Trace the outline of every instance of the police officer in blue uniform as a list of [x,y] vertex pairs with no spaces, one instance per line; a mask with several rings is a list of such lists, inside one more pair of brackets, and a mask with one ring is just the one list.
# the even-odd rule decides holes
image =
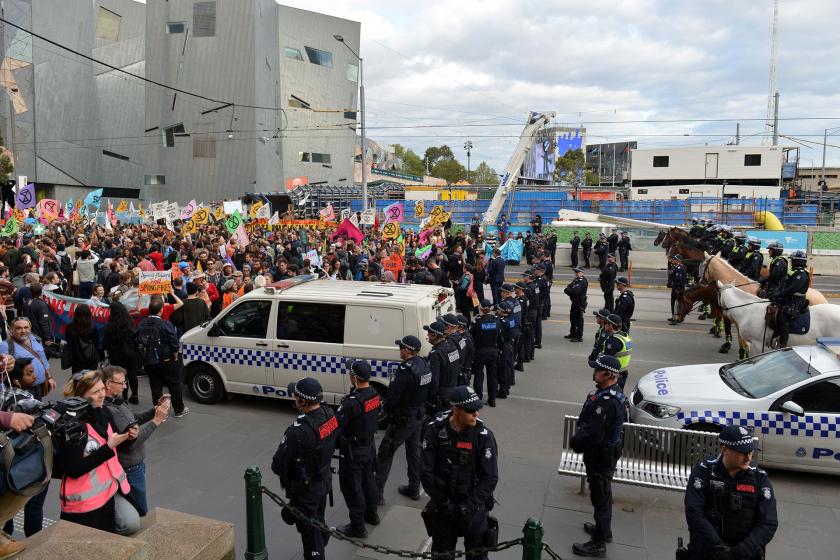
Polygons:
[[681,297],[685,290],[687,279],[687,272],[686,268],[682,263],[682,255],[676,254],[671,257],[672,267],[668,274],[668,278],[667,287],[671,289],[670,307],[671,311],[671,315],[669,319],[669,324],[673,325],[677,324],[674,308],[675,302]]
[[782,244],[778,242],[773,242],[768,245],[768,253],[771,259],[768,268],[768,275],[760,280],[761,287],[765,295],[768,299],[772,299],[774,294],[781,288],[788,276],[789,268],[788,260],[783,255],[784,248]]
[[520,300],[515,297],[515,285],[510,283],[506,283],[502,285],[500,292],[502,299],[502,303],[507,303],[510,310],[508,317],[513,321],[509,333],[511,344],[511,348],[510,359],[505,362],[503,379],[508,386],[515,386],[515,377],[517,354],[522,334],[523,320],[523,308]]
[[456,381],[456,385],[462,385],[467,383],[463,375],[463,368],[465,359],[464,352],[466,348],[466,343],[460,328],[459,320],[457,314],[449,313],[442,316],[441,319],[445,326],[446,336],[446,340],[452,344],[458,351],[459,361],[459,368]]
[[526,323],[530,323],[530,339],[526,341],[526,352],[525,361],[526,363],[534,359],[537,345],[541,346],[542,331],[541,326],[541,320],[539,315],[540,303],[540,295],[536,284],[534,281],[534,275],[532,270],[526,270],[523,274],[523,281],[526,286],[524,292],[528,301],[526,319]]
[[423,327],[427,333],[427,339],[432,345],[432,349],[427,357],[427,361],[432,374],[432,379],[427,402],[427,415],[431,417],[448,409],[449,395],[456,385],[460,372],[460,352],[456,345],[447,338],[447,329],[443,321],[435,321]]
[[[294,397],[294,405],[301,413],[286,431],[272,461],[272,471],[279,476],[290,504],[307,517],[324,522],[327,497],[331,489],[331,469],[330,465],[339,431],[338,419],[332,409],[322,405],[322,389],[320,383],[312,378],[306,378],[288,385],[288,393]],[[301,536],[303,547],[303,558],[325,558],[325,550],[330,534],[322,532],[305,521],[295,518],[284,511],[283,519],[290,524],[294,523]]]
[[741,265],[740,272],[752,280],[759,281],[763,263],[763,255],[760,251],[761,241],[756,237],[749,237],[747,244],[747,252],[745,256],[743,264]]
[[611,336],[611,334],[605,327],[606,321],[610,315],[610,311],[605,308],[600,309],[600,310],[593,312],[598,328],[595,334],[593,348],[588,358],[589,361],[594,361],[601,353],[605,340]]
[[615,261],[615,255],[612,253],[608,253],[608,262],[599,275],[599,282],[604,298],[604,307],[608,309],[612,312],[614,308],[614,295],[615,282],[618,270]]
[[336,413],[341,431],[338,441],[339,457],[339,479],[340,487],[349,511],[350,521],[342,530],[347,535],[358,538],[367,538],[366,521],[374,526],[379,524],[377,509],[379,498],[379,492],[376,480],[376,450],[374,437],[378,427],[378,419],[381,408],[381,398],[376,389],[370,386],[371,366],[366,360],[347,360],[346,365],[353,388],[348,395],[343,398]]
[[573,269],[575,273],[575,277],[567,286],[563,292],[569,297],[571,302],[570,313],[570,333],[563,338],[568,338],[572,342],[582,342],[584,322],[583,317],[587,303],[588,280],[584,277],[584,270],[579,267]]
[[543,260],[538,267],[538,277],[541,273],[544,283],[545,281],[544,291],[542,293],[542,309],[541,318],[546,321],[551,315],[551,304],[550,289],[553,284],[553,278],[554,264],[549,254],[543,254]]
[[528,356],[528,348],[532,345],[533,335],[533,326],[529,321],[529,313],[530,315],[529,302],[526,293],[527,285],[522,280],[514,284],[515,290],[515,299],[520,303],[522,320],[521,333],[515,352],[515,365],[514,369],[517,371],[524,371],[524,364]]
[[422,446],[422,480],[424,489],[431,499],[422,514],[428,533],[432,538],[431,552],[454,552],[458,537],[463,537],[468,559],[487,559],[487,554],[471,555],[470,551],[487,545],[486,536],[489,519],[488,514],[494,503],[493,493],[498,481],[497,448],[494,434],[477,416],[483,402],[469,386],[459,386],[451,393],[451,410],[439,416],[424,428]]
[[[535,292],[538,297],[538,302],[536,310],[538,320],[535,327],[535,348],[539,350],[542,346],[542,330],[541,321],[542,315],[541,310],[544,310],[546,301],[549,297],[550,293],[550,285],[544,274],[545,270],[535,266],[531,271],[533,278],[534,288]],[[550,300],[548,304],[550,308]]]
[[473,387],[478,396],[483,399],[483,388],[486,370],[488,405],[492,407],[496,407],[496,398],[498,387],[497,365],[501,342],[501,333],[502,327],[500,319],[492,313],[493,306],[490,300],[485,299],[480,302],[480,314],[474,321],[471,328],[472,337],[475,342],[475,353],[472,364]]
[[619,359],[608,355],[600,355],[596,360],[589,363],[594,370],[593,376],[597,389],[587,397],[579,416],[577,430],[570,442],[572,449],[583,456],[590,492],[591,502],[594,508],[594,523],[584,523],[584,531],[592,537],[589,542],[573,544],[573,554],[589,557],[604,557],[606,550],[606,543],[612,540],[611,526],[612,504],[611,482],[621,450],[623,424],[625,420],[625,396],[617,385],[620,368]]
[[772,539],[778,526],[778,519],[774,491],[765,471],[751,464],[753,452],[756,448],[755,438],[745,427],[731,425],[724,428],[718,437],[722,452],[716,458],[700,462],[692,469],[685,495],[685,511],[690,537],[686,558],[692,560],[763,560],[766,546]]
[[807,263],[807,255],[799,249],[790,256],[792,270],[787,276],[779,289],[775,290],[770,299],[781,306],[778,318],[776,331],[779,337],[779,347],[785,347],[788,343],[791,322],[804,313],[808,307],[807,292],[810,285],[810,275],[806,269]]
[[578,253],[581,242],[580,238],[577,231],[575,231],[571,240],[570,239],[571,253],[571,267],[578,267]]
[[633,315],[635,307],[635,301],[633,292],[629,289],[630,285],[629,279],[623,276],[616,279],[616,285],[619,291],[619,295],[615,301],[614,312],[622,318],[622,330],[629,335],[631,319]]
[[498,375],[499,385],[497,393],[497,398],[502,399],[507,399],[512,384],[513,370],[514,365],[513,360],[514,336],[516,328],[513,316],[513,306],[511,302],[507,301],[501,301],[497,307],[497,313],[501,321],[501,345],[498,364]]
[[410,335],[396,341],[402,362],[395,371],[384,400],[383,407],[390,419],[390,423],[380,444],[376,464],[377,483],[379,498],[379,505],[383,504],[384,489],[390,470],[394,454],[400,445],[404,444],[408,466],[408,485],[398,487],[399,492],[415,499],[419,499],[420,478],[420,438],[425,404],[429,398],[433,383],[432,373],[426,361],[417,354],[421,348],[421,342],[417,337]]

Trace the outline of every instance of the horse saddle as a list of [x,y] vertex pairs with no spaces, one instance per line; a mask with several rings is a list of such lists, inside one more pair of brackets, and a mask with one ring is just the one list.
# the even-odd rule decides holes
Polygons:
[[[790,334],[802,335],[807,334],[810,329],[811,318],[809,309],[806,307],[801,311],[797,312],[793,317],[790,323],[789,330]],[[777,303],[772,303],[768,305],[765,317],[765,322],[768,328],[775,332],[778,324],[778,320],[782,307]]]
[[810,311],[806,309],[806,310],[793,320],[790,325],[790,334],[802,335],[807,334],[810,328],[811,319],[810,316]]

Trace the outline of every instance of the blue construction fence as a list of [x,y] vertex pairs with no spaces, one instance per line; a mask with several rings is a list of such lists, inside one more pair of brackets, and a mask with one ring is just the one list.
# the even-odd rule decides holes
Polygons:
[[[503,210],[514,225],[526,225],[539,213],[546,225],[557,218],[559,210],[568,209],[673,225],[687,224],[693,217],[710,219],[736,227],[757,227],[755,212],[766,211],[772,213],[785,225],[819,226],[819,205],[802,203],[787,199],[751,198],[723,198],[708,197],[677,200],[574,200],[568,192],[548,191],[526,191],[514,193],[513,199],[506,202]],[[453,214],[453,223],[469,224],[475,214],[482,215],[491,203],[489,199],[478,200],[424,201],[427,211],[434,205],[441,205]],[[414,201],[404,201],[409,224],[417,221],[413,216]],[[377,210],[381,210],[399,200],[376,200]],[[355,211],[361,210],[361,200],[353,200],[350,207]]]

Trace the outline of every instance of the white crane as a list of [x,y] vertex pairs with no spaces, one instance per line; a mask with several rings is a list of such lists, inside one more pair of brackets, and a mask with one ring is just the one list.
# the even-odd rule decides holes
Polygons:
[[[776,112],[777,92],[777,74],[776,70],[777,64],[778,38],[778,16],[779,0],[774,0],[771,40],[769,86],[765,129],[767,133],[772,133],[774,141],[778,138],[778,131],[775,129],[777,125],[775,121]],[[762,144],[765,145],[769,143],[769,135],[765,134],[762,140]]]

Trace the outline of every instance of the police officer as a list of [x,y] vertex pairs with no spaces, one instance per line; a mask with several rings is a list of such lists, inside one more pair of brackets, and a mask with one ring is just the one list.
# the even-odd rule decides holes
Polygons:
[[515,385],[515,377],[517,354],[521,339],[523,323],[523,308],[520,300],[515,297],[515,285],[510,283],[504,283],[500,291],[503,302],[508,302],[510,309],[509,318],[513,321],[509,333],[511,341],[511,354],[509,360],[509,367],[506,361],[504,375],[505,383],[509,386]]
[[635,301],[633,292],[629,289],[630,285],[628,278],[622,276],[615,281],[620,295],[615,300],[614,312],[622,318],[621,330],[627,334],[630,330],[630,324],[635,308]]
[[693,560],[763,560],[765,548],[772,539],[778,526],[776,503],[773,488],[765,471],[751,465],[752,455],[756,447],[755,439],[745,427],[731,425],[724,428],[719,436],[721,452],[716,458],[700,462],[692,469],[685,495],[685,512],[690,535],[687,558]]
[[[294,397],[294,405],[301,413],[286,431],[272,461],[272,471],[278,475],[291,505],[307,517],[324,522],[327,497],[331,490],[331,470],[330,465],[339,431],[339,422],[331,408],[321,405],[322,391],[320,383],[312,378],[305,378],[288,385],[288,393]],[[288,510],[284,510],[283,519],[290,524],[294,523],[301,536],[304,559],[325,558],[325,549],[330,535],[289,514]]]
[[613,227],[610,234],[607,239],[608,245],[608,253],[612,254],[616,253],[619,240],[619,237],[617,233],[617,229]]
[[732,235],[735,243],[727,259],[730,265],[739,270],[743,263],[746,255],[746,248],[744,244],[746,237],[744,233],[740,231],[737,231]]
[[472,365],[473,387],[478,396],[483,399],[483,388],[486,368],[488,406],[496,407],[496,397],[499,383],[497,373],[498,359],[501,343],[501,332],[502,328],[501,321],[492,312],[493,307],[490,300],[485,299],[480,302],[480,314],[472,324],[471,333],[476,347]]
[[463,337],[460,327],[458,316],[452,312],[444,315],[441,319],[445,326],[446,334],[446,339],[458,350],[459,362],[460,365],[457,376],[456,385],[462,385],[468,383],[463,373],[464,365],[464,351],[466,347],[466,342]]
[[697,217],[691,217],[691,227],[689,231],[689,235],[695,238],[699,238],[702,229],[700,225]]
[[588,358],[589,361],[593,361],[601,354],[604,342],[610,335],[604,327],[606,320],[610,314],[609,310],[603,308],[593,313],[598,327],[596,331],[594,341],[593,348]]
[[604,233],[600,233],[597,241],[595,244],[594,251],[599,260],[598,268],[602,270],[606,265],[607,259],[607,255],[609,252],[606,237]]
[[590,232],[586,232],[584,238],[581,243],[582,255],[584,260],[584,264],[587,269],[591,268],[590,263],[590,259],[592,250],[593,242]]
[[376,450],[374,437],[378,427],[378,419],[381,408],[381,399],[376,389],[370,386],[371,366],[366,360],[347,360],[346,365],[353,388],[348,395],[343,398],[336,413],[341,431],[338,441],[339,457],[339,484],[349,511],[350,521],[342,530],[347,535],[358,538],[365,538],[368,534],[364,521],[376,525],[380,524],[377,509],[379,494],[376,478]]
[[451,410],[428,424],[423,431],[421,476],[425,491],[431,498],[422,514],[428,533],[432,538],[431,552],[454,552],[458,537],[462,536],[468,559],[486,559],[488,555],[470,555],[471,550],[488,545],[485,534],[488,527],[488,514],[494,503],[493,493],[498,481],[497,448],[494,433],[477,417],[483,401],[469,386],[459,386],[451,393]]
[[527,305],[526,324],[530,324],[530,337],[526,342],[526,350],[525,363],[533,360],[535,356],[535,350],[538,339],[541,347],[542,328],[541,330],[541,320],[539,316],[539,310],[540,300],[537,286],[534,281],[532,272],[526,271],[523,275],[523,281],[525,285],[524,293],[528,303]]
[[632,338],[626,333],[621,330],[621,326],[622,322],[621,317],[616,314],[611,314],[604,320],[604,330],[605,334],[600,353],[613,356],[619,360],[620,368],[620,374],[618,383],[622,391],[625,385],[629,372],[629,366],[632,358],[633,348]]
[[[538,287],[540,298],[540,303],[538,309],[538,317],[542,320],[547,319],[550,315],[551,306],[550,291],[553,280],[548,275],[550,265],[544,262],[536,265],[533,269],[535,276],[535,281]],[[540,343],[537,347],[541,347],[541,332],[540,335]]]
[[763,255],[760,251],[761,241],[756,237],[750,237],[747,243],[747,252],[740,270],[741,274],[742,273],[752,280],[756,281],[760,280],[760,276],[763,263]]
[[594,523],[584,523],[584,531],[591,536],[590,542],[573,544],[573,554],[590,557],[604,557],[606,549],[605,543],[612,540],[611,526],[612,508],[611,482],[621,450],[622,431],[625,418],[625,398],[617,384],[620,368],[619,360],[612,356],[602,355],[589,364],[594,369],[593,378],[597,390],[589,394],[580,413],[576,432],[569,443],[576,453],[583,453],[591,500],[594,510]]
[[632,249],[629,236],[627,231],[621,231],[621,237],[618,242],[617,247],[620,263],[620,271],[627,271],[629,267],[629,253]]
[[577,231],[573,232],[573,237],[570,241],[571,249],[571,267],[578,267],[578,252],[581,242],[580,238]]
[[804,313],[808,306],[806,294],[810,284],[810,275],[806,269],[807,263],[807,255],[799,249],[791,255],[791,265],[793,269],[787,276],[782,286],[772,295],[772,301],[779,303],[781,307],[778,318],[776,331],[779,337],[779,347],[787,347],[790,330],[790,323]]
[[432,381],[428,396],[427,407],[428,416],[434,416],[439,412],[447,409],[449,395],[457,384],[457,380],[460,373],[460,353],[457,347],[446,338],[446,325],[441,321],[435,321],[423,327],[428,333],[427,338],[432,345],[432,349],[427,357],[428,364],[432,374]]
[[464,383],[468,385],[470,381],[472,372],[472,366],[475,354],[475,342],[469,330],[469,319],[463,314],[457,314],[458,324],[458,331],[461,336],[461,372]]
[[514,340],[514,336],[516,329],[516,325],[513,316],[513,304],[508,301],[501,301],[497,307],[497,312],[502,324],[501,333],[501,350],[499,354],[498,369],[498,373],[499,387],[497,393],[497,398],[502,399],[507,398],[512,384],[514,360],[513,356]]
[[573,342],[582,342],[584,322],[583,317],[587,303],[588,280],[585,278],[583,269],[578,267],[574,269],[575,277],[567,286],[563,292],[569,297],[571,302],[570,313],[570,333],[564,337]]
[[615,282],[618,270],[615,261],[615,255],[609,252],[607,265],[604,267],[599,276],[599,282],[604,298],[604,307],[612,311],[614,307],[614,296]]
[[782,287],[788,275],[789,269],[788,260],[783,255],[784,246],[778,242],[773,242],[768,245],[768,252],[771,260],[768,269],[768,273],[767,277],[761,279],[761,286],[767,298],[772,299],[774,294]]
[[724,240],[719,253],[721,257],[728,260],[734,247],[736,243],[733,233],[728,226],[724,230],[723,235],[725,239]]
[[675,301],[681,297],[685,290],[687,278],[687,272],[685,267],[682,263],[682,255],[676,254],[671,257],[672,268],[669,272],[667,285],[671,290],[671,316],[668,323],[672,325],[677,325],[674,309]]
[[532,344],[533,334],[533,326],[529,320],[529,316],[530,312],[528,299],[525,293],[528,285],[521,281],[514,284],[515,296],[521,307],[522,322],[521,333],[515,352],[515,364],[514,369],[517,371],[524,371],[524,363],[527,357],[527,348]]
[[404,444],[408,468],[408,485],[398,487],[399,492],[414,499],[419,499],[420,480],[420,438],[425,405],[431,394],[433,375],[426,361],[417,354],[421,348],[421,342],[417,337],[409,335],[394,342],[399,348],[401,363],[396,369],[384,400],[383,407],[390,419],[390,423],[380,444],[376,462],[377,487],[379,496],[379,505],[383,504],[384,488],[389,475],[394,454],[400,445]]

